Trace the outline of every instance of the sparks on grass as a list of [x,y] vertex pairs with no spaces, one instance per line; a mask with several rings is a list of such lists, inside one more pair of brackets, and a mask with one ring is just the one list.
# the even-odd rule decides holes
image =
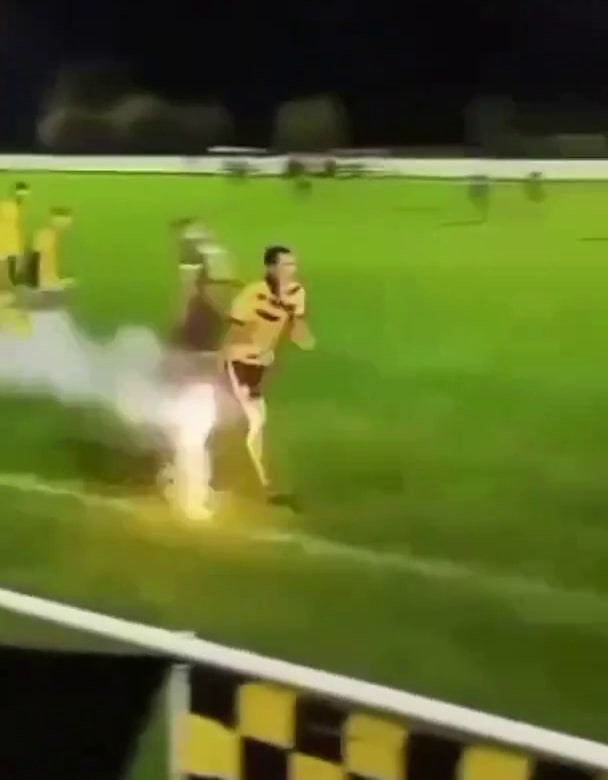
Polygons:
[[218,421],[218,406],[216,400],[216,388],[209,382],[203,382],[189,378],[181,381],[165,383],[156,388],[157,392],[150,394],[146,386],[132,381],[123,390],[121,398],[121,412],[124,418],[161,435],[163,449],[167,452],[167,460],[158,477],[159,486],[168,501],[184,516],[192,520],[205,520],[211,516],[211,470],[208,446],[210,435]]
[[188,518],[194,520],[205,520],[211,516],[210,500],[211,496],[210,486],[211,474],[210,457],[208,447],[209,438],[217,422],[217,407],[214,388],[212,384],[196,382],[187,384],[176,389],[174,393],[167,396],[161,410],[161,423],[167,433],[172,454],[172,460],[170,465],[171,477],[168,482],[169,496],[179,510]]

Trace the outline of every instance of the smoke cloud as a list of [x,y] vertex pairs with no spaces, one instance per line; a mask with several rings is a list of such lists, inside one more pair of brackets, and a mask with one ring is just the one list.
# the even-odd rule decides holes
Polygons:
[[163,425],[158,414],[167,395],[167,385],[162,372],[164,356],[163,346],[152,332],[145,328],[133,327],[121,328],[111,340],[96,341],[84,334],[65,312],[47,311],[32,314],[32,331],[27,338],[0,331],[0,388],[29,395],[50,396],[67,405],[94,405],[109,410],[131,425],[138,426]]

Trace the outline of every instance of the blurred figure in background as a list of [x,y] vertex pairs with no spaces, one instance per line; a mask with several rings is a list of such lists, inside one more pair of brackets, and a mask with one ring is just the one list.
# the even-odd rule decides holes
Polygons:
[[62,237],[65,232],[72,224],[72,214],[68,209],[60,208],[53,208],[45,225],[34,234],[32,249],[26,261],[22,281],[28,287],[43,290],[53,290],[71,285],[73,280],[62,275],[59,255]]
[[20,282],[24,270],[26,241],[23,220],[23,205],[29,192],[29,186],[23,182],[17,182],[8,197],[0,202],[0,329],[18,336],[27,336],[30,331],[29,313],[20,306],[16,293],[16,289]]
[[235,270],[233,261],[226,249],[219,244],[207,226],[200,220],[189,218],[177,221],[174,225],[176,232],[177,255],[180,279],[179,306],[183,308],[187,303],[201,270],[205,271],[209,295],[221,309],[229,306],[232,289],[240,286]]
[[176,322],[169,339],[170,352],[167,361],[168,378],[174,389],[173,398],[168,407],[171,435],[168,441],[159,475],[159,483],[166,498],[191,520],[208,520],[212,514],[211,503],[212,464],[209,449],[209,440],[216,424],[218,415],[217,393],[218,355],[226,331],[226,307],[212,294],[218,285],[229,288],[237,284],[225,250],[213,242],[210,234],[202,224],[189,219],[178,225],[179,298]]
[[29,193],[29,187],[23,182],[18,182],[13,186],[10,196],[0,202],[0,260],[3,264],[3,275],[7,276],[10,283],[14,285],[18,283],[24,257],[26,242],[23,215],[23,206],[26,198]]

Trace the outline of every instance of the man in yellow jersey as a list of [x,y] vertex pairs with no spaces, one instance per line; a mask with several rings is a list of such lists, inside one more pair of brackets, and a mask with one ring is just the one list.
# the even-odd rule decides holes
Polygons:
[[16,335],[25,336],[29,334],[30,327],[28,312],[23,309],[18,300],[16,293],[16,286],[20,283],[23,270],[25,243],[22,219],[22,208],[25,198],[29,192],[28,186],[23,182],[19,182],[14,185],[11,197],[0,201],[0,328]]
[[265,276],[263,280],[246,286],[233,301],[230,319],[231,324],[222,354],[230,386],[243,411],[248,427],[246,441],[247,447],[261,484],[266,490],[271,486],[264,463],[263,432],[266,420],[266,408],[262,386],[267,371],[273,365],[278,344],[286,336],[303,350],[314,349],[315,342],[306,322],[306,290],[298,280],[296,258],[288,247],[276,245],[266,248],[264,255]]
[[27,268],[24,275],[25,284],[32,288],[42,290],[53,290],[62,289],[71,284],[72,280],[61,276],[59,265],[59,248],[61,235],[71,225],[72,219],[70,212],[65,209],[52,209],[48,223],[36,232],[34,236],[31,255],[28,260]]
[[0,201],[0,261],[6,262],[6,270],[12,282],[16,283],[19,273],[24,252],[24,240],[22,220],[22,206],[25,195],[25,187],[24,183],[18,183],[15,187],[11,197]]

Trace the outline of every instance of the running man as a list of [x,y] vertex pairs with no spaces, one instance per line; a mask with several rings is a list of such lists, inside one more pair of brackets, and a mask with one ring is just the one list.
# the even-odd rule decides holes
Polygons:
[[305,288],[298,279],[297,261],[291,250],[285,246],[275,245],[267,248],[264,253],[264,278],[245,287],[235,299],[231,308],[230,328],[226,338],[222,355],[230,387],[240,405],[247,424],[246,445],[260,482],[266,491],[271,487],[264,461],[264,430],[267,414],[263,391],[264,376],[275,361],[275,351],[281,340],[286,336],[303,350],[314,349],[315,341],[306,322],[307,309]]
[[10,198],[0,201],[0,260],[3,264],[5,272],[13,285],[18,282],[18,277],[24,253],[24,240],[22,220],[22,208],[24,196],[22,188],[25,185],[17,184]]
[[226,316],[210,295],[215,280],[210,279],[208,267],[199,253],[199,260],[180,261],[181,308],[176,326],[171,334],[167,364],[168,379],[173,389],[168,406],[169,422],[171,433],[164,464],[161,469],[159,480],[166,497],[189,518],[196,521],[209,519],[212,513],[210,506],[212,470],[209,448],[209,440],[217,422],[218,410],[215,388],[218,370],[218,355],[226,330]]
[[18,295],[18,286],[21,282],[24,268],[25,242],[23,223],[23,205],[30,188],[23,182],[17,182],[14,186],[10,197],[0,201],[0,330],[23,337],[29,336],[31,329],[30,317]]

